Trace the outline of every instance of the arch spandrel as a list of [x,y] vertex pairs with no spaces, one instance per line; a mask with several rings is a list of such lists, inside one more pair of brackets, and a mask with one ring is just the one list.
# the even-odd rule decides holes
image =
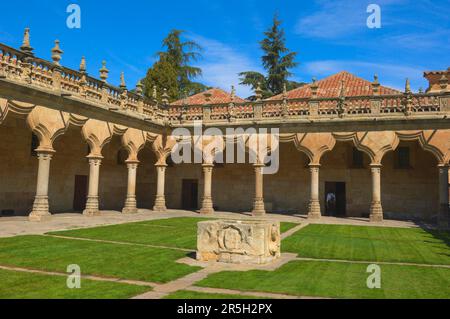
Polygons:
[[40,143],[39,150],[44,150],[53,151],[53,143],[57,137],[61,135],[67,130],[69,123],[70,114],[64,112],[46,108],[41,106],[36,106],[30,113],[27,117],[27,123],[30,129],[38,136]]
[[82,130],[82,135],[90,147],[90,152],[89,156],[94,157],[102,157],[102,150],[105,145],[110,142],[114,134],[114,128],[109,123],[93,119],[89,119],[83,127]]
[[138,161],[138,155],[139,151],[143,149],[147,140],[146,133],[143,131],[131,128],[124,133],[122,140],[122,144],[127,150],[129,156],[127,160],[130,161]]
[[294,142],[297,149],[303,152],[308,156],[310,160],[310,164],[315,165],[319,165],[322,157],[325,153],[332,150],[336,144],[336,140],[332,133],[301,133],[296,135]]
[[446,129],[441,130],[417,130],[401,131],[395,132],[400,140],[409,141],[418,141],[422,148],[427,151],[431,152],[436,158],[440,164],[448,164],[450,160],[450,130]]

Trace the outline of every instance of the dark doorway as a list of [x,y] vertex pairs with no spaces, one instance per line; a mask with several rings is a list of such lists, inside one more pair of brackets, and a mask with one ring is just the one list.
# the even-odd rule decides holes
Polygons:
[[325,215],[330,216],[341,217],[346,216],[346,184],[343,182],[325,182]]
[[187,210],[197,210],[198,208],[198,180],[186,179],[185,178],[182,182],[182,209]]
[[80,175],[76,175],[75,178],[74,197],[73,208],[75,212],[82,212],[85,208],[87,196],[88,182],[88,176]]

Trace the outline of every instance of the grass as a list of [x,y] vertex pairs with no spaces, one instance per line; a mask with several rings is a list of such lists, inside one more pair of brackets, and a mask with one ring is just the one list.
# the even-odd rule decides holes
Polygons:
[[81,279],[81,289],[68,289],[66,283],[67,277],[26,273],[14,271],[0,270],[0,299],[95,299],[123,299],[132,297],[146,292],[152,289],[145,287],[120,283],[95,281],[91,280]]
[[398,228],[376,227],[331,225],[323,225],[313,224],[300,230],[282,242],[282,251],[296,253],[301,257],[324,259],[333,259],[363,261],[379,261],[450,265],[449,232],[431,233],[418,228]]
[[427,298],[440,299],[450,298],[450,268],[388,265],[381,265],[381,289],[367,289],[366,280],[370,274],[366,272],[368,264],[309,261],[293,261],[274,271],[264,271],[258,270],[243,272],[235,272],[229,271],[213,274],[196,284],[198,286],[240,290],[245,291],[258,291],[287,294],[301,296],[314,296],[340,298],[368,298],[423,299]]
[[80,265],[82,274],[91,275],[164,283],[184,276],[200,269],[199,267],[193,267],[175,262],[177,260],[186,256],[186,252],[173,250],[129,245],[124,245],[56,238],[41,236],[21,236],[17,237],[0,239],[0,265],[12,266],[65,273],[68,265],[75,264]]
[[176,299],[180,300],[193,299],[214,299],[221,300],[246,299],[259,299],[261,298],[250,296],[237,295],[229,294],[205,293],[201,292],[189,291],[182,290],[171,294],[165,297],[164,299]]
[[[55,235],[67,237],[73,237],[113,241],[122,242],[144,244],[163,246],[196,250],[197,244],[197,222],[208,219],[190,218],[173,218],[171,219],[166,219],[106,226],[49,233],[51,235]],[[282,223],[280,228],[282,233],[298,225],[294,223]]]

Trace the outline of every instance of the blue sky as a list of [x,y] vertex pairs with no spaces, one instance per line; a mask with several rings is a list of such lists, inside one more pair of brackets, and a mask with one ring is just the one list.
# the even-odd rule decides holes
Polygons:
[[[262,71],[260,59],[261,53],[258,43],[262,38],[262,34],[270,25],[274,11],[278,13],[286,32],[287,46],[298,53],[299,66],[293,70],[295,80],[309,82],[313,76],[322,78],[344,69],[370,80],[376,72],[382,84],[396,88],[403,89],[406,76],[411,79],[413,89],[426,88],[427,84],[423,77],[423,71],[444,69],[450,66],[450,0],[340,0],[329,1],[321,0],[273,0],[269,1],[243,0],[194,0],[190,1],[134,0],[125,1],[77,0],[28,0],[19,4],[14,1],[3,1],[2,6],[2,18],[0,22],[0,42],[16,47],[20,47],[24,27],[31,27],[31,40],[37,56],[49,59],[54,40],[59,39],[64,52],[62,64],[77,69],[82,55],[86,56],[90,75],[97,76],[102,60],[106,60],[110,73],[109,83],[119,84],[120,71],[124,71],[128,87],[133,87],[155,60],[155,52],[161,49],[161,41],[172,28],[187,30],[186,36],[202,45],[204,58],[197,63],[204,71],[201,81],[208,85],[229,90],[231,85],[239,85],[237,72],[251,70]],[[366,7],[373,2],[381,6],[382,29],[369,29],[366,25]],[[66,8],[71,2],[81,6],[81,29],[69,29],[66,25]],[[247,87],[237,87],[238,95],[245,97],[251,93]]]

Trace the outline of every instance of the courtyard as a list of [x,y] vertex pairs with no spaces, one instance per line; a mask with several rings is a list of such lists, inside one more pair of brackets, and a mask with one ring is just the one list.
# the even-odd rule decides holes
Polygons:
[[[321,221],[311,222],[303,216],[287,216],[269,214],[263,218],[281,221],[282,245],[282,257],[275,265],[255,266],[196,262],[195,257],[197,234],[197,223],[205,218],[193,212],[177,211],[158,213],[143,210],[134,215],[106,212],[99,216],[88,218],[74,214],[56,215],[47,223],[30,223],[18,217],[1,220],[0,226],[0,298],[40,298],[47,299],[64,298],[87,299],[91,298],[110,299],[233,299],[256,298],[266,299],[329,298],[385,298],[444,299],[450,297],[450,235],[448,231],[436,230],[409,222],[389,221],[373,224],[364,219],[344,219],[324,217]],[[371,263],[381,267],[381,288],[369,289],[366,283],[368,275],[367,268]],[[81,272],[81,289],[68,289],[67,282],[69,265],[78,265]],[[244,214],[218,213],[207,219],[219,218],[238,219],[254,218]]]

